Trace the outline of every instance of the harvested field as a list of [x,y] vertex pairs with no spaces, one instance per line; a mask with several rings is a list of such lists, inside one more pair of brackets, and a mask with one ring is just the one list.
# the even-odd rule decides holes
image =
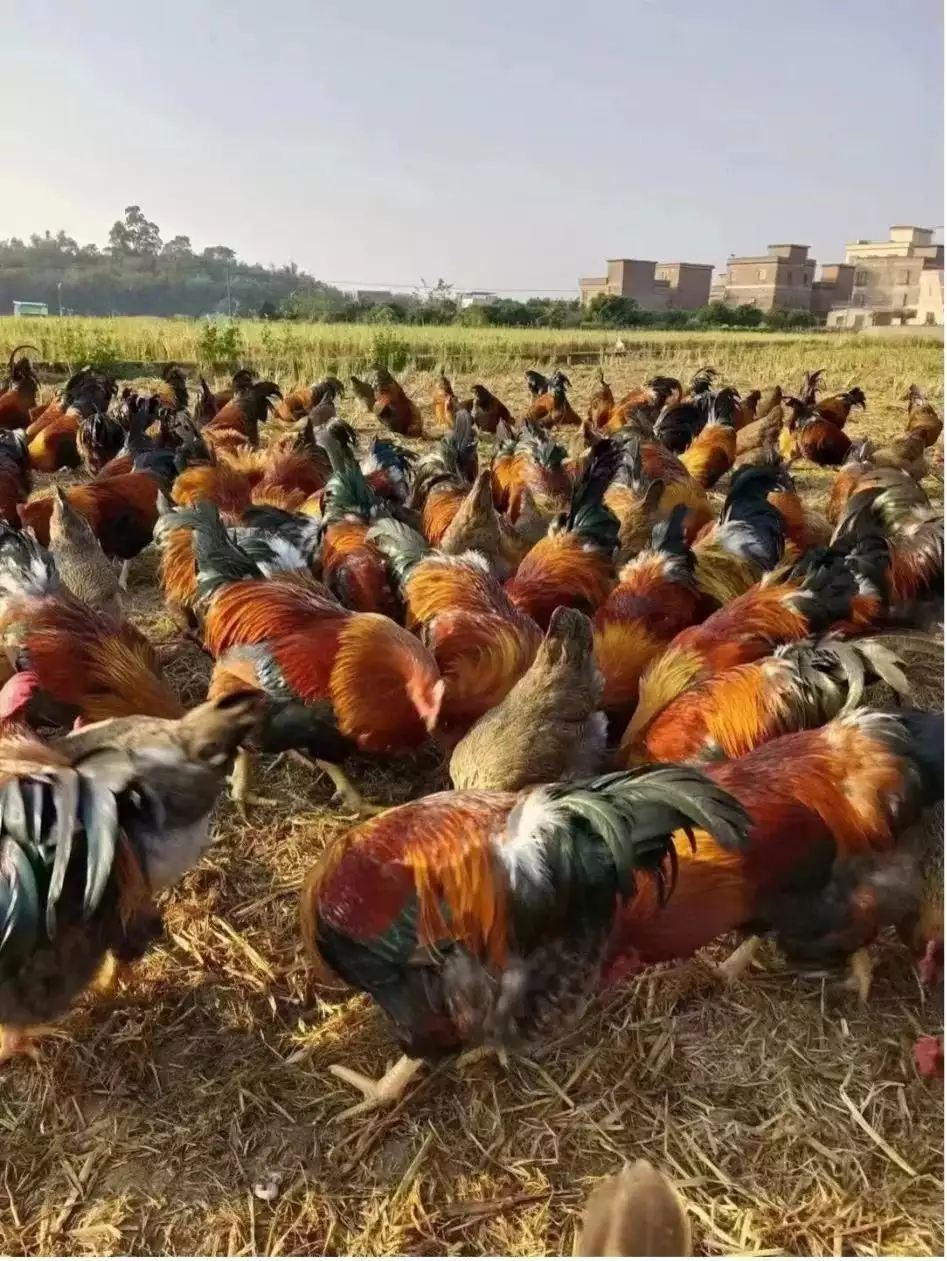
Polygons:
[[[769,950],[743,983],[725,991],[702,957],[631,979],[598,999],[580,1026],[505,1069],[491,1058],[425,1073],[394,1112],[337,1124],[334,1118],[353,1098],[327,1070],[337,1060],[375,1075],[399,1052],[380,1013],[368,1000],[316,982],[302,954],[297,923],[299,885],[309,865],[348,821],[330,806],[331,785],[285,763],[260,770],[256,789],[280,804],[242,819],[226,801],[218,807],[218,844],[167,900],[167,938],[114,996],[84,1002],[46,1045],[46,1059],[0,1067],[0,1125],[4,1134],[0,1252],[20,1254],[562,1255],[570,1253],[579,1212],[591,1186],[627,1158],[644,1156],[668,1170],[688,1204],[698,1252],[716,1255],[937,1255],[943,1252],[943,1084],[917,1077],[911,1053],[916,1037],[942,1029],[942,1005],[920,989],[910,958],[894,941],[876,947],[877,977],[867,1009],[841,987],[839,975],[795,973]],[[868,413],[853,413],[847,431],[875,438],[900,431],[906,386],[916,380],[941,408],[942,348],[936,344],[842,338],[656,337],[652,333],[604,366],[616,394],[661,368],[683,376],[709,362],[737,386],[797,385],[805,367],[825,365],[828,390],[860,384],[868,395]],[[353,777],[368,796],[393,805],[447,785],[439,755],[425,751],[386,775],[368,761],[352,763]],[[178,644],[155,585],[156,557],[151,548],[133,566],[131,616],[158,644]],[[527,399],[519,361],[491,370],[490,356],[453,378],[459,397],[480,376],[516,412]],[[188,644],[169,662],[168,677],[189,703],[204,698],[209,660]],[[409,368],[401,379],[430,422],[431,373]],[[801,464],[793,472],[808,498],[819,503],[832,472]],[[579,365],[569,371],[575,407],[583,413],[593,369]],[[366,433],[374,424],[348,394],[340,410]],[[334,361],[321,349],[300,375],[311,379]],[[270,374],[281,361],[260,356],[253,366]],[[45,336],[32,322],[22,340]]]

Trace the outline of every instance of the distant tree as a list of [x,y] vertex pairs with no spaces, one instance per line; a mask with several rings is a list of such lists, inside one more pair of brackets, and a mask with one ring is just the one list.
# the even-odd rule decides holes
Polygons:
[[186,235],[176,235],[165,243],[161,250],[162,257],[177,259],[189,258],[193,256],[193,251],[190,237]]
[[234,250],[221,244],[204,248],[201,256],[208,261],[217,262],[226,262],[236,260],[236,254]]
[[109,233],[109,250],[113,255],[118,257],[130,255],[157,256],[162,246],[158,225],[146,219],[139,205],[125,207],[124,220],[115,221]]

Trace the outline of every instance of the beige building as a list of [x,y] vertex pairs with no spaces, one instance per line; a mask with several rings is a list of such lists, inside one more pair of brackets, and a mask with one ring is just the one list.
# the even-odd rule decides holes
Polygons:
[[909,323],[921,325],[944,325],[944,268],[925,267],[920,274],[919,293],[915,316]]
[[733,305],[752,305],[764,310],[810,310],[817,263],[808,257],[809,246],[796,244],[768,245],[768,254],[760,256],[732,257],[728,260],[726,273],[715,287],[717,300]]
[[[897,225],[890,228],[888,241],[857,240],[846,245],[846,262],[854,267],[854,280],[850,306],[856,311],[862,310],[871,314],[873,324],[915,322],[920,307],[922,274],[927,270],[944,271],[944,245],[934,243],[934,230],[905,225]],[[925,282],[925,293],[930,299],[932,282]]]
[[648,260],[626,259],[609,259],[607,263],[607,273],[605,277],[583,278],[579,280],[581,303],[586,306],[594,296],[604,295],[617,296],[634,300],[645,311],[656,311],[675,309],[696,309],[708,305],[713,268],[711,264],[671,263],[658,263]]

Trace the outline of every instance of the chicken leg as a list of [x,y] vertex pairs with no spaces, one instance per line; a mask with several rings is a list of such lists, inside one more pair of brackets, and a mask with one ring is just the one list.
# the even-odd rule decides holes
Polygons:
[[311,759],[297,750],[288,750],[288,756],[298,763],[313,771],[326,773],[335,787],[338,795],[351,812],[360,817],[369,818],[384,812],[388,807],[374,804],[365,800],[341,766],[321,759]]
[[128,584],[131,566],[131,561],[127,559],[121,562],[119,573],[118,584],[121,591],[127,592],[128,588]]
[[247,806],[275,807],[278,803],[274,800],[257,796],[250,791],[249,787],[251,776],[251,764],[249,755],[246,750],[241,748],[236,754],[233,770],[230,777],[230,787],[231,797],[245,818]]
[[331,1065],[329,1071],[335,1076],[362,1093],[365,1097],[363,1101],[343,1111],[335,1119],[339,1121],[397,1102],[423,1064],[423,1060],[403,1056],[379,1079],[373,1079],[343,1065]]
[[762,938],[758,936],[748,936],[717,968],[718,973],[725,984],[733,984],[741,978],[758,952],[759,948],[762,943]]
[[38,1037],[56,1031],[50,1026],[40,1026],[29,1028],[6,1026],[0,1026],[0,1064],[19,1055],[24,1055],[38,1063],[42,1058],[42,1052],[36,1041]]
[[857,995],[861,1004],[867,1004],[873,977],[873,963],[868,950],[863,948],[851,955],[849,959],[849,973],[843,986]]

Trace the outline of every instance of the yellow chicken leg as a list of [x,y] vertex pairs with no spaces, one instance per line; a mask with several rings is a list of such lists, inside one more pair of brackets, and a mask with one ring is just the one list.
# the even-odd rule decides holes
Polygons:
[[249,786],[251,777],[251,764],[249,755],[242,747],[236,754],[233,770],[230,777],[230,785],[231,797],[245,818],[247,806],[253,806],[274,807],[278,804],[275,800],[259,797],[250,792]]
[[52,1026],[40,1026],[28,1028],[6,1026],[0,1027],[0,1064],[20,1055],[24,1055],[38,1063],[42,1058],[42,1052],[36,1041],[38,1037],[55,1032]]
[[403,1056],[379,1079],[373,1079],[341,1065],[331,1065],[329,1071],[335,1076],[362,1093],[365,1097],[363,1101],[343,1111],[335,1119],[339,1121],[397,1102],[423,1064],[423,1060]]
[[844,984],[845,988],[856,993],[861,1004],[867,1004],[873,977],[873,962],[867,949],[860,949],[849,958],[849,974]]
[[288,757],[312,771],[321,771],[329,777],[336,789],[337,793],[349,810],[359,817],[373,817],[384,812],[387,807],[374,804],[365,800],[346,773],[339,765],[319,759],[311,759],[297,750],[288,750]]
[[726,984],[733,984],[742,977],[758,952],[762,939],[757,936],[749,936],[717,967],[718,974]]

